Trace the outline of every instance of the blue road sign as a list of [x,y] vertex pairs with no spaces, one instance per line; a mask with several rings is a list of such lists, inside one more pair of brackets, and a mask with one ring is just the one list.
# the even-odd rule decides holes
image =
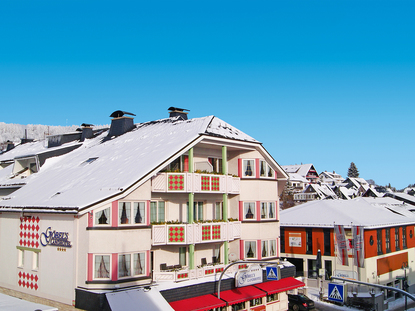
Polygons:
[[328,286],[328,300],[338,302],[344,303],[344,285],[335,283],[329,283]]
[[267,280],[278,280],[278,274],[277,267],[266,267],[266,270]]

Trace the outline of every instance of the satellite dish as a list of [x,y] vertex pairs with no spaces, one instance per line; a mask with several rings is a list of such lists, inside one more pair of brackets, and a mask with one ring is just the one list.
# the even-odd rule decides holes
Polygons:
[[230,261],[234,261],[238,259],[236,254],[234,253],[230,253],[229,255],[229,259]]

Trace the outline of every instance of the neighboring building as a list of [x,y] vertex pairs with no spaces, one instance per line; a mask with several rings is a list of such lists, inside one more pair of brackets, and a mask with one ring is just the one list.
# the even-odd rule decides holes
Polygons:
[[403,202],[407,204],[409,204],[413,206],[415,205],[415,196],[406,193],[396,192],[388,192],[383,195],[386,197],[390,197]]
[[119,303],[127,303],[123,289],[137,288],[132,294],[144,306],[144,301],[165,300],[176,310],[181,310],[192,298],[207,295],[205,308],[219,308],[229,310],[241,307],[252,310],[251,306],[257,305],[266,310],[286,310],[288,305],[286,291],[305,285],[292,278],[295,274],[295,267],[286,262],[279,263],[282,280],[258,283],[235,290],[235,279],[248,268],[255,274],[264,275],[262,268],[244,264],[232,266],[226,273],[223,283],[223,294],[220,300],[214,295],[218,277],[229,263],[239,260],[263,260],[278,263],[280,242],[279,219],[279,197],[288,178],[285,172],[258,141],[214,116],[188,119],[185,110],[171,107],[169,118],[134,125],[133,114],[117,111],[112,114],[112,122],[109,130],[93,131],[91,125],[85,124],[80,132],[49,137],[47,146],[42,142],[28,142],[0,155],[0,192],[0,252],[7,255],[0,256],[0,286],[90,310],[109,310]]
[[324,171],[319,174],[319,178],[321,183],[324,183],[330,185],[328,186],[333,186],[341,184],[344,180],[340,174],[335,173],[335,171],[331,172]]
[[331,199],[335,199],[339,198],[337,196],[331,188],[326,184],[309,184],[306,189],[302,192],[300,193],[296,193],[294,196],[294,200],[297,202],[303,202],[317,200]]
[[[281,220],[281,257],[286,258],[296,266],[297,275],[312,278],[317,278],[316,256],[319,249],[322,256],[322,267],[325,271],[325,277],[328,278],[333,275],[347,277],[361,281],[402,288],[402,282],[396,278],[404,276],[403,265],[409,264],[408,277],[411,292],[415,292],[415,274],[411,272],[414,268],[415,254],[413,250],[415,246],[414,228],[415,224],[415,215],[410,211],[410,205],[404,204],[392,198],[357,198],[349,200],[322,200],[310,202],[282,211],[280,216]],[[336,258],[334,225],[344,225],[348,242],[348,265],[343,265]],[[363,268],[358,268],[353,262],[352,226],[362,226],[364,234],[363,241],[363,256],[364,264]]]
[[309,183],[315,183],[317,182],[319,177],[317,172],[313,165],[314,164],[303,164],[299,165],[289,165],[281,166],[288,175],[294,174],[298,174],[302,177],[308,180]]

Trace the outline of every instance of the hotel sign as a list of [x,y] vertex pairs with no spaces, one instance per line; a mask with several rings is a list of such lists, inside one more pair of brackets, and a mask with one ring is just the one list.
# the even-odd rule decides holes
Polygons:
[[70,240],[69,242],[69,233],[67,232],[59,232],[51,229],[51,227],[48,227],[45,232],[42,232],[40,236],[40,242],[42,246],[52,245],[53,246],[65,247],[70,248],[72,247],[71,242]]
[[240,271],[236,274],[235,281],[235,286],[237,287],[241,287],[256,284],[263,282],[263,277],[262,268],[258,265],[251,265],[248,270],[244,270]]

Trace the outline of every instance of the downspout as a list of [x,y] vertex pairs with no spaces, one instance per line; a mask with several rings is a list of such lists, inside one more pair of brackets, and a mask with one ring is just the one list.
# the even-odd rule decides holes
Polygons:
[[[222,172],[225,176],[225,182],[227,182],[227,178],[226,180],[228,174],[227,169],[227,148],[226,146],[222,146]],[[228,219],[228,195],[226,190],[223,196],[223,204],[222,219],[225,221],[229,220]],[[224,264],[228,264],[229,262],[229,242],[225,240],[224,245]]]

